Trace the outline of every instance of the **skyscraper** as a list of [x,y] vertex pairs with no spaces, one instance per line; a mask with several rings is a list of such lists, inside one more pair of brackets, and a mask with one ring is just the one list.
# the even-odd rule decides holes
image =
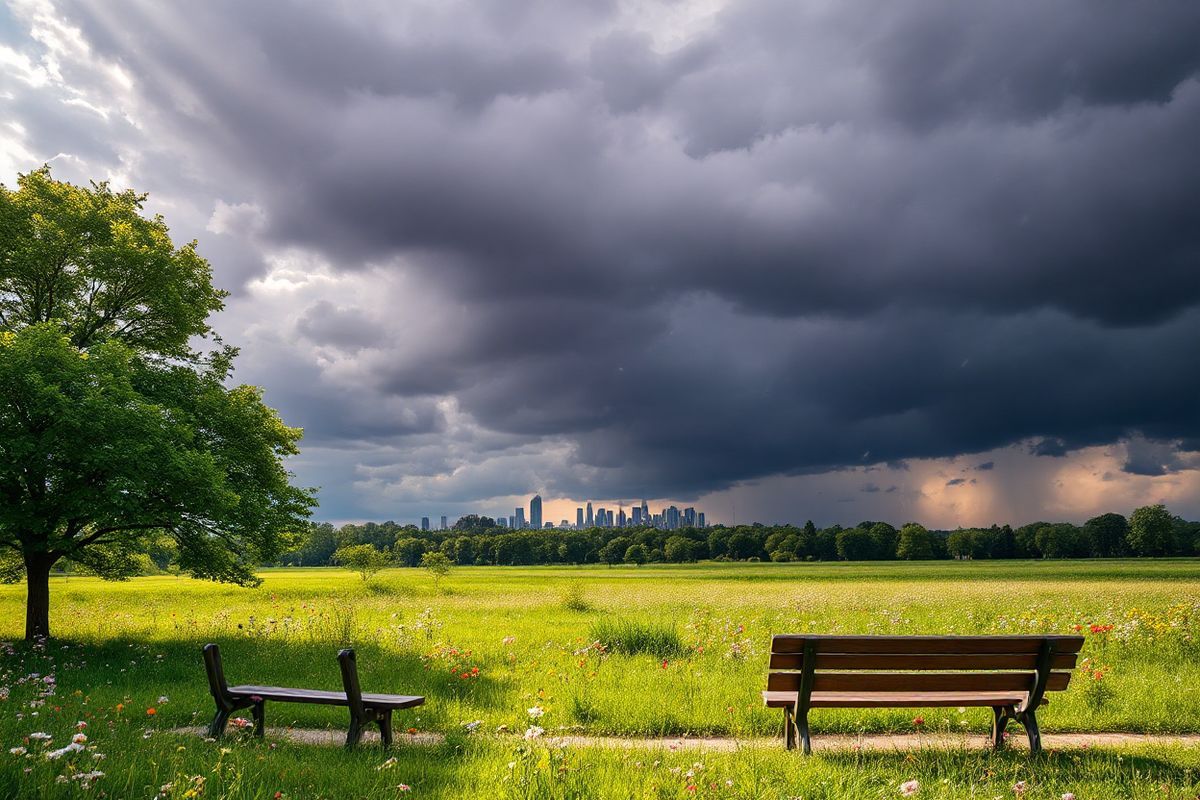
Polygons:
[[617,519],[616,523],[617,527],[623,528],[626,527],[627,519],[625,511],[621,508],[618,512]]
[[683,524],[688,527],[694,527],[696,523],[696,512],[694,507],[688,507],[684,509],[683,516]]
[[583,529],[584,525],[584,512],[582,507],[577,507],[576,520],[576,529]]
[[706,527],[706,521],[704,512],[699,512],[698,517],[698,527],[702,528]]
[[651,516],[649,510],[647,501],[644,499],[641,505],[641,511],[642,519],[644,524],[649,524],[651,520]]
[[516,517],[513,515],[508,515],[508,529],[516,529]]
[[515,508],[515,527],[522,529],[526,527],[525,514],[525,510],[522,506]]
[[607,516],[604,507],[598,507],[596,511],[595,522],[594,524],[598,527],[606,527]]
[[642,508],[639,506],[634,506],[632,510],[632,517],[631,524],[636,527],[642,524]]
[[440,529],[444,531],[448,529],[447,516],[442,514],[440,522],[441,526]]
[[530,524],[533,529],[540,530],[543,526],[542,499],[539,495],[535,495],[530,502]]
[[606,513],[606,526],[610,528],[614,526],[614,513],[609,509]]
[[428,531],[430,526],[429,517],[421,517],[421,531]]
[[590,501],[586,505],[586,527],[591,528],[596,524],[593,516],[593,507]]

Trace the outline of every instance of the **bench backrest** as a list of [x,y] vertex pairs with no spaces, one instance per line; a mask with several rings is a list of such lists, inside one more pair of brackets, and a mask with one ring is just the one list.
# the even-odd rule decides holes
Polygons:
[[355,653],[353,649],[341,649],[337,656],[342,676],[343,684],[351,714],[356,718],[362,718],[365,714],[363,706],[361,689],[358,676]]
[[769,691],[798,691],[805,702],[812,691],[872,693],[887,692],[950,692],[1029,691],[1028,706],[1039,703],[1045,691],[1066,690],[1083,642],[1083,636],[834,636],[785,634],[773,636],[767,687]]
[[211,693],[219,704],[228,699],[228,685],[224,673],[219,648],[214,642],[203,645],[202,652]]

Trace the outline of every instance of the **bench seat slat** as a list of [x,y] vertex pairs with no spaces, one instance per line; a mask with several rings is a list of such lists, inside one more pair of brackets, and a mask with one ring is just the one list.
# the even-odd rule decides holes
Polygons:
[[[837,708],[908,707],[920,708],[931,707],[987,707],[1011,705],[1018,706],[1028,697],[1026,692],[902,692],[880,693],[838,692],[812,692],[811,707]],[[762,695],[767,708],[784,708],[793,706],[797,699],[797,691],[764,691]],[[1049,703],[1043,698],[1042,706]]]
[[815,641],[817,654],[832,653],[917,654],[990,654],[994,653],[1017,654],[1037,654],[1047,639],[1053,640],[1055,653],[1079,652],[1083,645],[1084,637],[1067,635],[1037,636],[834,636],[824,635],[778,634],[773,637],[771,650],[775,653],[801,653],[807,640]]
[[[242,685],[228,687],[228,691],[233,697],[244,698],[256,696],[268,701],[348,706],[346,692],[302,689],[283,687]],[[414,707],[424,704],[425,697],[382,694],[363,693],[362,697],[364,706],[375,708],[388,708],[397,709]]]
[[[1036,670],[1039,658],[1039,654],[864,654],[826,653],[817,655],[815,667],[817,671],[884,670],[916,671],[925,670]],[[768,669],[777,670],[800,670],[803,666],[803,656],[799,653],[771,653]],[[1051,664],[1052,669],[1065,670],[1074,669],[1078,659],[1078,653],[1058,653],[1053,656]]]
[[[844,673],[818,672],[814,677],[813,692],[835,692],[848,691],[862,693],[889,692],[970,692],[1009,691],[1027,692],[1033,687],[1035,676],[1033,672],[897,673],[870,673],[860,672]],[[771,672],[768,676],[767,690],[799,691],[801,682],[801,672]],[[1071,672],[1051,672],[1046,689],[1053,691],[1064,690],[1070,682]]]

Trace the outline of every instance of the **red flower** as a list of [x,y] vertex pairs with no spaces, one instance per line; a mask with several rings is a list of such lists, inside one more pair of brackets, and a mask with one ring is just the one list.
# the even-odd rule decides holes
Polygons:
[[925,721],[923,716],[916,716],[912,721],[913,725],[917,727],[923,726]]

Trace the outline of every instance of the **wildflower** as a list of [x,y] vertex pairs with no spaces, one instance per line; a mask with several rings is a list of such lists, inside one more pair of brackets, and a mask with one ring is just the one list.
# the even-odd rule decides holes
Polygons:
[[503,638],[502,643],[505,645],[512,645],[516,640],[516,636],[507,636]]
[[239,729],[248,727],[252,724],[250,721],[241,717],[237,717],[230,720],[230,724]]
[[166,703],[169,702],[169,697],[164,695],[158,698],[157,702],[158,706]]
[[390,769],[398,763],[398,759],[395,757],[391,757],[384,762],[375,769],[379,770]]
[[1075,794],[1071,792],[1062,793],[1061,800],[1076,800]]
[[22,746],[17,746],[9,749],[9,753],[13,755],[19,756],[27,754],[27,749]]
[[540,736],[544,733],[544,728],[537,726],[530,726],[523,735],[526,740],[531,740]]
[[530,718],[534,719],[542,717],[545,713],[544,709],[539,706],[534,706],[528,709],[527,708],[527,713]]
[[410,735],[415,735],[418,733],[418,729],[413,727],[411,727],[407,729],[407,733]]
[[920,727],[924,725],[925,721],[923,716],[916,716],[912,721],[913,727]]
[[27,738],[30,740],[41,741],[48,741],[52,739],[51,735],[47,733],[43,732],[36,732],[29,734]]
[[475,721],[463,723],[463,727],[468,733],[472,733],[476,731],[482,724],[482,720],[475,720]]
[[88,737],[82,733],[76,733],[72,738],[72,743],[83,744],[88,741]]
[[1027,785],[1025,781],[1018,781],[1013,787],[1013,792],[1019,796],[1024,794],[1027,789]]
[[83,745],[76,742],[73,742],[63,747],[46,753],[46,757],[49,759],[56,760],[69,753],[78,752],[83,750]]
[[77,721],[74,727],[78,730],[82,731],[88,727],[88,723],[84,721]]
[[396,788],[401,792],[407,792],[411,790],[411,787],[406,784],[402,783],[398,784]]
[[915,795],[920,791],[920,785],[918,781],[914,779],[902,783],[899,788],[901,795],[907,797]]

